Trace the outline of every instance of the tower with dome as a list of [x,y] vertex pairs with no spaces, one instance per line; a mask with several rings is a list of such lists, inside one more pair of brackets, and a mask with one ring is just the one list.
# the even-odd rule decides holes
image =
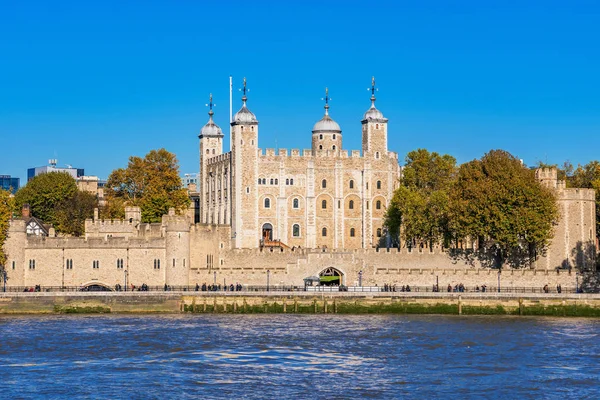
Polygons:
[[329,89],[325,94],[324,116],[312,126],[312,149],[260,149],[259,144],[259,120],[249,109],[246,82],[244,78],[242,105],[231,121],[231,152],[224,153],[222,146],[223,132],[213,121],[212,98],[210,103],[209,120],[200,133],[200,162],[199,207],[200,223],[212,225],[227,225],[231,227],[231,248],[285,247],[351,249],[375,247],[385,235],[383,228],[384,215],[397,184],[400,173],[397,154],[388,150],[387,143],[388,121],[375,106],[376,79],[372,78],[370,104],[362,119],[362,149],[348,151],[343,148],[341,126],[330,116]]

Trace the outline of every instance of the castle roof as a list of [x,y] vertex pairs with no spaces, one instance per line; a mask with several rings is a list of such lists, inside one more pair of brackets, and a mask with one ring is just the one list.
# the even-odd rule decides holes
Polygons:
[[328,95],[328,88],[326,88],[325,107],[324,105],[325,113],[322,119],[317,122],[313,127],[312,132],[315,133],[326,132],[341,133],[341,129],[339,125],[330,117],[328,113],[329,107],[328,102],[330,99]]
[[370,89],[372,94],[370,99],[371,101],[371,106],[364,114],[362,122],[376,121],[377,122],[387,122],[387,119],[383,116],[382,112],[378,110],[375,106],[376,97],[375,97],[374,93],[378,90],[375,86],[375,79],[373,76],[372,81],[372,85]]
[[199,134],[199,138],[208,137],[224,137],[221,129],[218,125],[214,123],[213,118],[214,113],[212,109],[213,105],[212,100],[212,93],[210,96],[210,101],[208,105],[209,107],[209,120],[206,125],[203,126]]
[[243,85],[243,92],[242,103],[243,101],[242,108],[233,116],[233,123],[242,124],[254,124],[259,123],[255,115],[248,109],[246,104],[247,100],[246,92],[248,91],[246,87],[246,78],[244,78]]

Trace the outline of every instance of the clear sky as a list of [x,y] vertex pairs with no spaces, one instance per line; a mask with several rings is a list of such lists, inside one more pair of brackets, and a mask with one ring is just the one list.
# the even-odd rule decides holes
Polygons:
[[[126,166],[128,157],[162,147],[177,154],[182,173],[198,171],[198,133],[207,120],[208,94],[214,94],[215,120],[228,134],[229,104],[229,75],[233,76],[236,91],[245,75],[250,89],[248,106],[259,118],[259,147],[310,148],[311,127],[323,114],[324,87],[330,87],[330,114],[342,127],[344,149],[360,149],[360,120],[370,103],[367,89],[374,74],[379,88],[377,106],[389,120],[389,147],[402,158],[416,147],[454,155],[461,163],[478,157],[493,148],[504,148],[533,166],[537,161],[585,163],[600,158],[600,1],[480,1],[374,1],[96,1],[0,1],[0,174],[19,176],[24,184],[28,167],[45,165],[49,157],[86,170],[86,174],[106,178],[113,169]],[[240,107],[240,93],[235,91],[234,112]]]

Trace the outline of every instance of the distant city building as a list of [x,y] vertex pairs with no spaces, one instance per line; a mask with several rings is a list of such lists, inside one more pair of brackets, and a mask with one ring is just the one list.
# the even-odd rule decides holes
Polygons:
[[180,179],[182,179],[182,183],[184,188],[189,188],[191,191],[190,185],[195,185],[194,188],[197,188],[198,184],[198,180],[199,174],[197,173],[187,173],[189,174],[184,174],[184,176]]
[[20,178],[12,177],[9,175],[0,175],[0,189],[4,190],[9,191],[14,194],[16,193],[20,186]]
[[53,172],[65,172],[72,176],[75,180],[76,179],[85,175],[83,168],[74,168],[68,165],[65,167],[57,167],[57,159],[50,159],[47,166],[28,168],[27,179],[28,182],[36,176],[46,173]]

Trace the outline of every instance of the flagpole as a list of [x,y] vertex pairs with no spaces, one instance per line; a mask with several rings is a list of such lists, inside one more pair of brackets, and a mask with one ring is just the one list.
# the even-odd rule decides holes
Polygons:
[[232,115],[232,77],[230,74],[229,81],[229,89],[230,94],[229,98],[230,112],[230,119],[229,123],[230,133],[230,153],[232,150],[232,129],[231,122],[233,122]]

